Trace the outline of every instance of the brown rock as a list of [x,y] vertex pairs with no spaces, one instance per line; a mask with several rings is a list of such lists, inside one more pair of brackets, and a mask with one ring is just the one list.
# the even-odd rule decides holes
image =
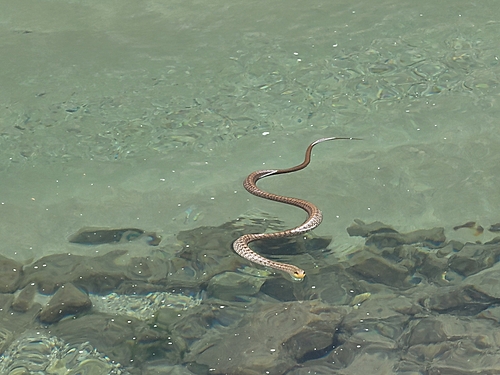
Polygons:
[[369,281],[397,287],[407,287],[411,286],[405,281],[409,275],[409,271],[406,267],[396,264],[395,264],[379,255],[377,255],[367,250],[356,253],[349,261],[352,266],[347,269],[348,272],[353,272],[360,276],[365,280]]
[[54,323],[66,316],[80,313],[91,308],[92,304],[87,294],[76,288],[72,283],[61,286],[47,304],[42,309],[39,316],[40,321],[44,323]]
[[316,300],[311,301],[268,304],[246,318],[235,328],[222,332],[216,336],[212,335],[207,335],[192,346],[185,360],[214,369],[214,373],[249,375],[268,373],[277,374],[285,373],[300,362],[324,354],[326,350],[331,350],[338,327],[348,309],[331,307]]
[[468,276],[490,267],[494,264],[500,255],[500,243],[484,244],[479,244],[467,243],[458,253],[450,257],[449,262],[449,268],[458,273],[465,276]]
[[210,281],[207,290],[210,296],[227,301],[231,301],[236,300],[238,296],[251,296],[257,294],[264,283],[267,279],[233,272],[226,272],[215,276]]
[[31,307],[33,303],[34,297],[36,293],[36,286],[33,284],[29,284],[23,289],[15,299],[11,307],[15,311],[20,312],[24,312],[28,311]]
[[11,293],[15,292],[18,288],[22,274],[22,264],[10,259],[0,255],[0,293]]
[[356,236],[367,237],[373,234],[380,233],[399,233],[395,229],[381,222],[377,221],[367,224],[361,220],[355,219],[353,224],[350,225],[347,229],[348,234],[351,236]]

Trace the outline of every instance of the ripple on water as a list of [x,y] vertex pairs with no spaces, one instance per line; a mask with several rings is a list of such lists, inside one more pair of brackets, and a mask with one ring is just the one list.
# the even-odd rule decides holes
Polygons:
[[74,347],[55,337],[51,337],[32,332],[24,336],[13,342],[3,355],[3,360],[0,364],[0,373],[11,375],[41,374],[68,375],[124,375],[128,373],[123,370],[119,364],[113,363],[106,357],[102,355],[88,343],[84,343]]

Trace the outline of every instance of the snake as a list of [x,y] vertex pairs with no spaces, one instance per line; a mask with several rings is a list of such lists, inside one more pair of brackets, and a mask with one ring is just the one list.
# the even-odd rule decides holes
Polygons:
[[322,221],[323,216],[319,208],[312,203],[302,199],[284,196],[271,193],[262,190],[257,186],[257,182],[261,179],[270,176],[294,172],[301,170],[309,165],[311,158],[311,153],[314,146],[322,142],[333,140],[359,140],[359,138],[347,137],[325,137],[312,142],[308,147],[306,151],[304,160],[301,164],[285,169],[270,169],[254,171],[243,181],[243,187],[250,193],[255,196],[287,204],[298,207],[306,211],[308,217],[302,224],[293,228],[277,232],[267,233],[257,233],[245,234],[236,239],[233,243],[233,250],[242,257],[254,263],[282,271],[286,272],[291,275],[294,280],[302,280],[306,275],[304,270],[294,265],[271,260],[260,255],[255,252],[249,247],[249,243],[259,240],[282,238],[302,235],[316,228]]

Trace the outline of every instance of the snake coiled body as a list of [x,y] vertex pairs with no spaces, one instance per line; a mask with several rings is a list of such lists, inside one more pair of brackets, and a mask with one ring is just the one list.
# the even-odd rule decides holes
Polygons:
[[270,233],[248,234],[243,235],[233,242],[233,247],[234,251],[244,258],[261,265],[287,272],[295,279],[303,279],[305,276],[305,271],[299,267],[289,264],[279,262],[268,259],[254,252],[248,245],[249,243],[257,240],[289,237],[301,235],[314,229],[322,222],[322,213],[315,205],[307,201],[301,199],[283,196],[263,191],[257,187],[257,181],[265,177],[281,174],[294,172],[303,169],[310,163],[312,148],[317,144],[325,141],[342,139],[353,140],[358,138],[336,137],[329,137],[319,139],[309,145],[306,151],[304,162],[296,166],[285,169],[274,169],[256,171],[250,174],[245,180],[243,184],[244,188],[250,193],[259,197],[292,205],[300,208],[307,212],[308,216],[304,223],[296,227],[278,232]]

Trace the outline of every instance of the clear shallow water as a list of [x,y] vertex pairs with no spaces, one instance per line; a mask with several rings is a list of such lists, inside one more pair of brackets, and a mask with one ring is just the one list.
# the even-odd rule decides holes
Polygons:
[[[2,254],[23,261],[61,252],[88,253],[87,249],[68,245],[67,237],[84,226],[137,227],[157,232],[173,244],[178,231],[228,222],[256,207],[293,226],[304,218],[300,211],[251,197],[240,185],[245,175],[261,167],[280,168],[298,164],[308,143],[323,136],[354,136],[364,138],[361,142],[328,143],[317,146],[312,164],[300,173],[262,182],[266,190],[309,199],[324,211],[324,222],[315,233],[334,236],[333,250],[343,251],[359,244],[344,231],[354,219],[384,221],[402,231],[443,226],[449,239],[476,240],[469,232],[453,232],[452,227],[474,219],[485,227],[499,221],[500,137],[498,130],[499,56],[497,43],[498,9],[494,1],[437,3],[429,1],[335,2],[215,2],[103,2],[25,1],[4,5],[0,21],[0,43],[5,57],[0,75],[0,199]],[[494,237],[486,231],[481,241]]]
[[[327,144],[319,146],[310,169],[300,174],[265,183],[272,190],[290,189],[290,193],[310,198],[324,210],[326,219],[320,230],[346,238],[344,229],[354,217],[383,220],[400,225],[403,230],[437,225],[450,226],[457,220],[480,219],[487,223],[495,223],[499,197],[496,191],[499,135],[496,129],[499,61],[496,48],[494,7],[454,2],[450,7],[431,2],[335,4],[320,2],[290,6],[239,2],[230,5],[198,3],[194,8],[181,2],[136,4],[90,3],[57,2],[10,4],[1,19],[3,47],[8,57],[2,72],[1,156],[3,215],[18,217],[1,227],[9,254],[16,247],[29,256],[50,252],[47,239],[57,240],[85,225],[145,225],[174,235],[181,227],[170,221],[192,204],[204,212],[202,224],[220,224],[256,205],[280,215],[286,210],[291,223],[302,218],[301,212],[249,198],[239,185],[246,174],[262,166],[285,167],[299,162],[308,143],[321,136],[357,136],[365,139],[359,144]],[[102,212],[103,201],[113,209]],[[314,189],[307,189],[314,177]],[[39,250],[29,252],[27,244]]]

